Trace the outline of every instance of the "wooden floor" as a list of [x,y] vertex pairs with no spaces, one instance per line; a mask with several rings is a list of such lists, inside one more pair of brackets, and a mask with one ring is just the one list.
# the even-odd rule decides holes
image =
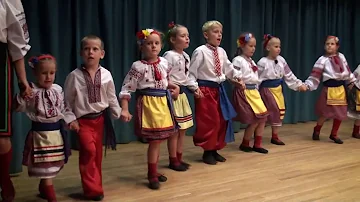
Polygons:
[[[147,144],[135,143],[123,145],[118,145],[118,150],[114,152],[109,152],[103,162],[103,181],[105,192],[105,201],[138,202],[147,202],[164,201],[168,202],[182,201],[187,202],[196,201],[219,202],[242,201],[272,201],[276,202],[287,201],[329,201],[333,202],[360,201],[360,141],[350,137],[352,130],[352,122],[346,122],[341,126],[339,135],[344,141],[344,145],[337,145],[328,140],[328,136],[332,125],[328,121],[323,128],[320,142],[311,141],[311,136],[314,123],[310,123],[282,126],[280,136],[287,146],[276,146],[269,143],[270,130],[268,126],[265,131],[264,147],[269,149],[269,154],[265,155],[256,153],[245,153],[237,150],[242,138],[242,130],[237,136],[236,143],[229,144],[221,153],[227,158],[227,162],[212,166],[203,164],[200,160],[202,153],[201,149],[193,146],[191,137],[186,138],[184,159],[192,164],[191,169],[186,172],[177,172],[167,169],[168,159],[166,144],[163,144],[159,164],[159,171],[165,174],[168,178],[168,182],[162,184],[161,189],[156,191],[151,190],[146,187],[146,175],[147,171],[146,156]],[[78,154],[75,150],[69,162],[55,181],[58,201],[83,201],[78,198],[82,190],[78,168]],[[20,177],[13,178],[17,193],[16,201],[23,202],[39,202],[44,201],[36,197],[38,181],[27,177],[26,167]]]

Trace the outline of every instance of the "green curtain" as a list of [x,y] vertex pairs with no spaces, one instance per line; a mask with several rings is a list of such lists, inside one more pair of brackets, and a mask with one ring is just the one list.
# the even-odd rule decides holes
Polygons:
[[[282,54],[295,74],[303,81],[310,74],[313,64],[323,52],[323,44],[325,36],[329,34],[340,36],[341,44],[340,51],[344,53],[353,71],[360,60],[355,58],[360,54],[356,48],[360,41],[358,35],[360,28],[360,13],[355,10],[360,7],[360,2],[355,0],[323,0],[319,1],[305,0],[255,0],[251,1],[237,0],[143,0],[62,0],[56,1],[40,0],[22,0],[26,13],[32,48],[27,57],[41,53],[51,53],[57,58],[58,68],[56,83],[63,85],[66,75],[81,64],[79,52],[81,38],[88,34],[97,34],[104,40],[106,55],[102,63],[113,75],[118,94],[123,80],[132,63],[139,58],[135,40],[135,33],[141,28],[155,28],[165,31],[169,22],[174,21],[188,27],[191,40],[190,47],[186,50],[190,55],[195,48],[205,42],[200,29],[205,21],[216,19],[224,24],[222,46],[227,52],[231,60],[236,49],[236,39],[241,32],[250,31],[257,37],[257,50],[253,58],[257,62],[262,56],[262,38],[264,33],[270,33],[279,37],[282,41]],[[294,92],[286,88],[285,92],[287,107],[285,123],[294,123],[315,120],[314,105],[319,91],[302,93]],[[14,156],[11,169],[12,173],[18,173],[22,171],[21,163],[23,143],[30,126],[30,122],[24,114],[14,114],[14,134],[13,138]],[[137,139],[134,135],[132,122],[126,124],[116,120],[114,124],[118,143],[128,143]],[[76,139],[73,133],[71,137],[72,146],[76,149]],[[193,96],[189,95],[191,105],[194,106]],[[231,96],[231,86],[227,84],[229,96]],[[242,125],[235,123],[234,128],[239,129]],[[189,130],[189,136],[194,132],[195,127]],[[32,79],[31,71],[28,71],[29,78]],[[133,112],[134,102],[130,106]]]

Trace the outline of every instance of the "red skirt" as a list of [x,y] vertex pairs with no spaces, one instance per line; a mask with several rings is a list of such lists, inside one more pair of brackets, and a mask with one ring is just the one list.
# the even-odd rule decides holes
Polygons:
[[334,119],[343,120],[347,119],[347,106],[345,105],[327,105],[327,97],[328,87],[324,86],[321,91],[320,95],[317,101],[315,108],[315,112],[317,116],[322,117],[329,119]]
[[268,111],[269,115],[267,118],[267,121],[270,125],[275,126],[280,126],[282,125],[282,121],[280,117],[280,115],[281,113],[277,103],[276,103],[275,99],[273,95],[268,88],[264,87],[262,88],[260,88],[260,94],[265,105]]
[[240,89],[235,87],[233,90],[232,104],[237,113],[237,117],[234,118],[235,121],[238,121],[244,124],[249,124],[265,122],[267,118],[268,114],[269,113],[263,114],[255,114],[252,108],[248,102],[246,97],[244,91]]

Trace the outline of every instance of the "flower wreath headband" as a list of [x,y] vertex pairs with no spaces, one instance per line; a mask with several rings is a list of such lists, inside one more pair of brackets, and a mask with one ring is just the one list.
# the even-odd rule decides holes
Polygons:
[[246,36],[242,36],[237,39],[237,47],[239,47],[243,46],[250,41],[251,38],[253,38],[253,35],[251,33],[247,33],[247,34],[244,35]]
[[45,54],[45,55],[38,56],[34,56],[29,59],[28,63],[31,68],[34,69],[35,67],[39,62],[39,61],[47,59],[56,61],[55,57],[49,54]]
[[143,30],[142,30],[136,33],[137,41],[138,45],[142,45],[143,43],[146,39],[146,38],[152,34],[156,34],[160,36],[160,33],[157,31],[153,29],[145,29]]

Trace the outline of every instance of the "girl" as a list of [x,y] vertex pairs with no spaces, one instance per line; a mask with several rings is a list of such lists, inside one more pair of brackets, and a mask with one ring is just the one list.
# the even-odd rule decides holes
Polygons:
[[159,181],[166,182],[166,177],[157,173],[157,167],[161,141],[167,139],[178,132],[176,122],[173,115],[172,106],[172,101],[170,93],[167,89],[171,89],[172,98],[176,100],[179,93],[179,86],[172,84],[168,81],[168,73],[170,70],[167,60],[158,56],[161,50],[162,45],[161,38],[161,33],[153,29],[146,29],[137,33],[138,43],[144,59],[134,62],[123,83],[122,89],[119,96],[120,97],[122,110],[121,115],[121,119],[128,122],[132,117],[128,109],[128,104],[131,93],[136,91],[136,109],[135,130],[137,135],[145,139],[149,142],[148,153],[148,172],[149,188],[158,190],[160,186]]
[[329,138],[338,144],[343,144],[343,141],[336,135],[341,124],[342,120],[346,119],[347,115],[347,109],[346,90],[344,86],[347,84],[350,90],[352,88],[356,79],[350,70],[345,57],[342,53],[338,52],[339,46],[339,39],[335,36],[328,36],[326,39],[324,48],[326,53],[318,59],[315,64],[309,77],[305,82],[309,90],[313,91],[317,89],[319,85],[322,76],[323,87],[319,98],[316,104],[316,113],[319,117],[317,124],[314,128],[312,139],[315,140],[320,140],[319,136],[320,134],[321,128],[326,119],[333,119],[333,124],[331,133]]
[[264,37],[264,41],[263,46],[267,56],[262,58],[258,61],[259,75],[260,79],[262,82],[260,86],[260,93],[265,105],[269,112],[268,121],[272,127],[272,134],[271,143],[277,145],[285,145],[285,143],[280,140],[278,136],[278,132],[279,128],[282,124],[283,119],[285,115],[285,102],[283,93],[283,89],[282,85],[284,80],[289,88],[295,91],[306,91],[306,87],[301,80],[297,79],[289,67],[286,61],[283,57],[279,55],[281,50],[281,42],[279,38],[266,34]]
[[169,64],[172,68],[169,76],[171,82],[179,86],[180,88],[180,93],[178,99],[173,101],[174,108],[175,118],[179,125],[180,126],[179,133],[170,137],[168,141],[169,161],[170,159],[169,168],[178,171],[184,171],[188,169],[190,165],[182,161],[183,146],[184,138],[187,129],[193,126],[192,111],[189,104],[187,96],[184,91],[186,88],[189,71],[188,72],[190,58],[188,54],[183,50],[189,47],[189,34],[187,28],[182,25],[172,23],[169,24],[169,28],[167,36],[168,43],[170,46],[171,50],[164,53],[163,57],[168,60]]
[[360,135],[359,131],[360,125],[360,65],[358,65],[357,69],[353,72],[354,76],[356,79],[355,85],[354,86],[350,91],[348,94],[349,96],[349,101],[348,106],[349,104],[348,111],[348,117],[354,119],[355,119],[353,128],[352,137],[358,139],[360,139]]
[[[242,79],[246,86],[245,91],[235,86],[233,93],[233,105],[238,115],[234,120],[235,120],[248,125],[244,132],[243,140],[239,148],[241,150],[247,152],[253,151],[266,154],[269,151],[261,147],[262,137],[268,112],[262,100],[257,88],[260,83],[258,75],[258,69],[255,63],[251,58],[255,52],[256,40],[252,33],[245,33],[240,35],[237,41],[237,51],[235,57],[232,62],[235,68],[242,72]],[[255,139],[253,149],[249,145],[250,137],[255,133]]]
[[28,173],[30,177],[36,177],[40,178],[39,188],[40,196],[52,202],[56,201],[56,195],[53,186],[52,180],[60,171],[67,161],[70,154],[70,149],[68,145],[61,121],[62,119],[74,130],[78,130],[79,128],[75,115],[65,106],[62,88],[58,85],[54,83],[56,68],[56,61],[54,57],[50,55],[42,55],[30,58],[29,63],[33,70],[37,82],[31,84],[34,96],[26,102],[20,95],[16,95],[15,101],[15,110],[19,112],[25,112],[32,122],[32,127],[26,139],[23,155],[23,165],[28,166]]

